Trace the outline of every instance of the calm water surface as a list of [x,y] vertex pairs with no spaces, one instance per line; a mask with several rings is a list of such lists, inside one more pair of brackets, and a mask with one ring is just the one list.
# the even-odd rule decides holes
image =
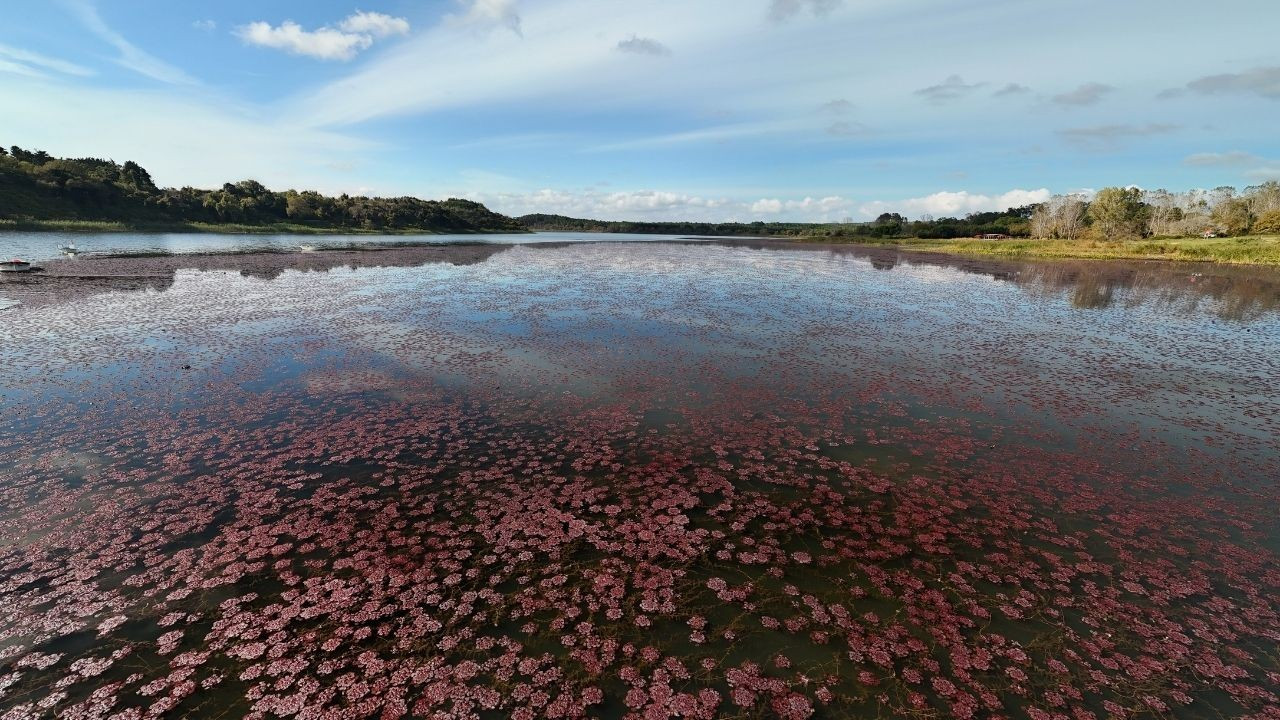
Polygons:
[[409,235],[358,235],[344,234],[324,235],[184,233],[127,233],[0,232],[0,259],[20,258],[30,261],[41,261],[63,257],[63,248],[75,247],[82,256],[151,253],[216,253],[266,251],[297,251],[302,244],[324,249],[459,243],[496,243],[505,245],[538,242],[618,241],[633,242],[671,240],[675,236],[582,233],[476,234]]
[[5,278],[0,295],[21,303],[0,313],[0,709],[21,716],[577,717],[1269,717],[1280,711],[1280,533],[1274,515],[1280,495],[1280,279],[1274,271],[1115,263],[1000,263],[759,242],[676,242],[550,243],[194,258],[88,258],[49,264],[46,277]]

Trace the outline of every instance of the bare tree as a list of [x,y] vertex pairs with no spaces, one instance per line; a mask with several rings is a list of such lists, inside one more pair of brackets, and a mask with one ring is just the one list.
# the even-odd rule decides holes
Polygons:
[[1081,234],[1084,224],[1086,203],[1082,195],[1054,195],[1035,209],[1030,220],[1032,237],[1049,239],[1054,238],[1074,240]]

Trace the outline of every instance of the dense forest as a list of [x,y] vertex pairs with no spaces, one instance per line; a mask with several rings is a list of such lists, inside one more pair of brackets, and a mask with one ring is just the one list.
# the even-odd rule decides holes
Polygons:
[[130,227],[158,228],[196,224],[223,226],[312,228],[350,231],[439,232],[461,233],[490,231],[520,232],[526,229],[517,222],[470,200],[427,201],[411,197],[377,198],[342,195],[334,198],[312,191],[273,191],[250,179],[209,190],[186,187],[179,189],[157,187],[148,172],[134,161],[122,163],[94,158],[56,158],[43,151],[29,151],[16,146],[0,150],[0,220],[12,226],[52,221],[100,221],[120,223]]

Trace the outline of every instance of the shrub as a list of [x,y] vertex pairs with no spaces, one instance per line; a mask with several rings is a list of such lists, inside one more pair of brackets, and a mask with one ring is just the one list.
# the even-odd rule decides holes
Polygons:
[[1253,224],[1252,231],[1259,234],[1280,234],[1280,208],[1262,213]]

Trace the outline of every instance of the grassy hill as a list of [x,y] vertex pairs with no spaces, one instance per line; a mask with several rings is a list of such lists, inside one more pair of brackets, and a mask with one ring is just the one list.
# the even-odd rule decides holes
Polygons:
[[332,198],[313,191],[272,191],[256,181],[246,180],[211,190],[186,187],[179,189],[157,187],[146,170],[130,160],[122,164],[97,158],[57,158],[43,152],[14,147],[0,150],[0,227],[20,228],[149,229],[193,229],[197,230],[434,233],[525,232],[523,224],[465,199],[425,200],[411,197],[377,198],[344,195]]

